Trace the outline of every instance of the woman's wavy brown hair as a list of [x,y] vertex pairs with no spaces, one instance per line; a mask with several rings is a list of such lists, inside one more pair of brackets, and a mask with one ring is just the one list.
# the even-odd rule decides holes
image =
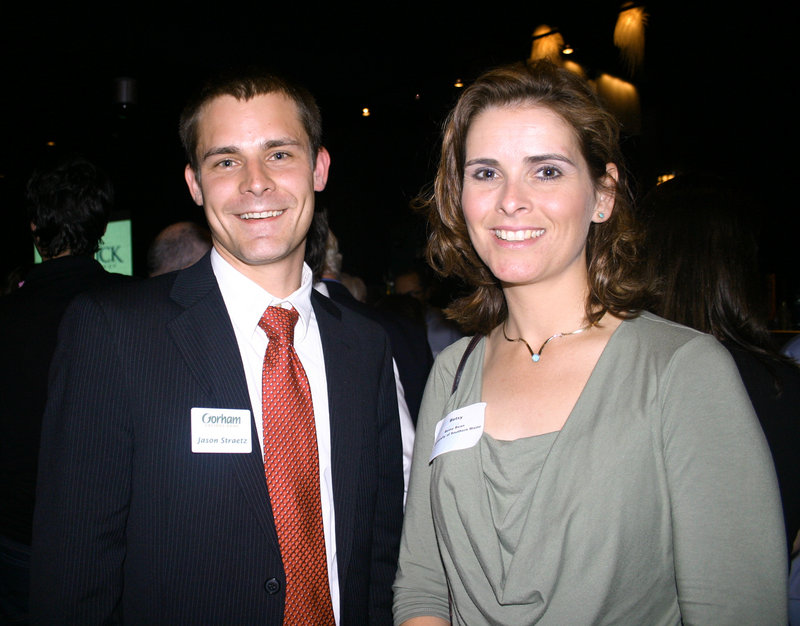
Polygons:
[[[507,308],[500,284],[476,253],[469,237],[461,205],[467,133],[476,116],[490,107],[534,105],[548,108],[566,121],[575,133],[596,188],[613,185],[615,204],[610,217],[605,223],[592,223],[587,240],[587,259],[589,286],[586,308],[587,321],[597,322],[606,310],[622,318],[634,317],[649,299],[648,291],[641,277],[637,252],[640,236],[634,222],[632,195],[624,168],[619,139],[619,126],[613,115],[606,111],[588,84],[572,72],[544,61],[503,67],[486,72],[464,91],[445,123],[439,164],[432,191],[419,199],[418,205],[427,217],[430,229],[426,255],[431,266],[443,276],[459,278],[475,289],[470,294],[453,302],[445,312],[467,332],[487,333],[507,318]],[[617,164],[619,176],[615,183],[606,173],[607,163]]]

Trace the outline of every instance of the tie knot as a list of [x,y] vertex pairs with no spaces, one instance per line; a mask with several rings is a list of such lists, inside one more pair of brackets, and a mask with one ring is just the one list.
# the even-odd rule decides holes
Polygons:
[[293,308],[286,309],[281,307],[273,306],[269,306],[264,313],[258,324],[265,332],[270,340],[281,341],[290,345],[293,345],[294,328],[299,317],[298,312]]

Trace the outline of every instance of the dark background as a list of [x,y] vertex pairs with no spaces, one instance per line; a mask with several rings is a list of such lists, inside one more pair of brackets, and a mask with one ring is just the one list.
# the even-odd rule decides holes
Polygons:
[[[20,206],[25,177],[47,152],[77,150],[98,161],[115,179],[119,210],[133,217],[135,272],[144,272],[144,251],[157,230],[178,219],[201,219],[200,210],[191,202],[183,181],[184,160],[177,135],[177,117],[187,95],[210,70],[254,61],[301,81],[319,98],[325,125],[325,142],[334,158],[328,188],[321,196],[344,254],[344,269],[376,285],[416,254],[425,242],[425,227],[409,208],[410,200],[432,179],[441,122],[456,97],[455,79],[469,80],[492,65],[521,60],[529,56],[532,30],[542,23],[559,28],[591,75],[604,71],[632,81],[638,87],[642,106],[641,132],[626,138],[625,148],[643,194],[661,173],[701,170],[724,175],[753,197],[753,211],[761,218],[762,270],[775,275],[778,300],[796,297],[795,241],[800,221],[794,205],[794,59],[789,18],[774,4],[748,4],[746,9],[723,3],[646,2],[649,17],[644,68],[632,77],[625,73],[612,39],[620,2],[581,2],[448,4],[426,3],[343,4],[325,7],[297,3],[290,9],[262,3],[132,5],[123,3],[103,6],[14,4],[19,13],[0,24],[0,145],[1,275],[32,259],[30,237]],[[135,78],[136,104],[123,108],[115,99],[115,79]],[[360,117],[365,105],[373,112],[369,118]]]

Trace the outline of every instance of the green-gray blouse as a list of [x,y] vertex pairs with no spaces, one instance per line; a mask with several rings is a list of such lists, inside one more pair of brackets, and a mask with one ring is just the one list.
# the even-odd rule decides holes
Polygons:
[[436,423],[454,409],[480,402],[484,344],[481,340],[466,364],[457,392],[451,397],[452,380],[469,339],[460,340],[438,356],[420,410],[394,599],[395,624],[415,616],[435,615],[459,624],[557,625],[608,624],[786,624],[787,568],[781,506],[770,453],[735,366],[727,351],[715,339],[644,312],[638,318],[623,322],[613,334],[562,430],[556,433],[507,442],[494,440],[485,433],[474,447],[444,453],[429,463]]

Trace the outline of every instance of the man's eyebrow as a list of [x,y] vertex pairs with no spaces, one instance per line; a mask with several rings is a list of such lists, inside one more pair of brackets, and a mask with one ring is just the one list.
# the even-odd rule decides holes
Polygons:
[[[284,137],[267,140],[261,143],[261,147],[262,151],[267,151],[279,147],[299,146],[303,145],[300,140],[289,137]],[[202,155],[201,162],[211,157],[226,155],[234,155],[238,154],[242,151],[238,146],[232,145],[226,146],[219,146],[211,148]]]
[[214,147],[205,152],[201,157],[201,161],[204,161],[211,157],[215,156],[236,154],[240,150],[235,146],[220,146],[218,147]]
[[277,147],[290,146],[299,146],[303,145],[301,141],[297,139],[289,137],[284,137],[282,138],[278,138],[266,141],[262,143],[262,149],[266,151]]

